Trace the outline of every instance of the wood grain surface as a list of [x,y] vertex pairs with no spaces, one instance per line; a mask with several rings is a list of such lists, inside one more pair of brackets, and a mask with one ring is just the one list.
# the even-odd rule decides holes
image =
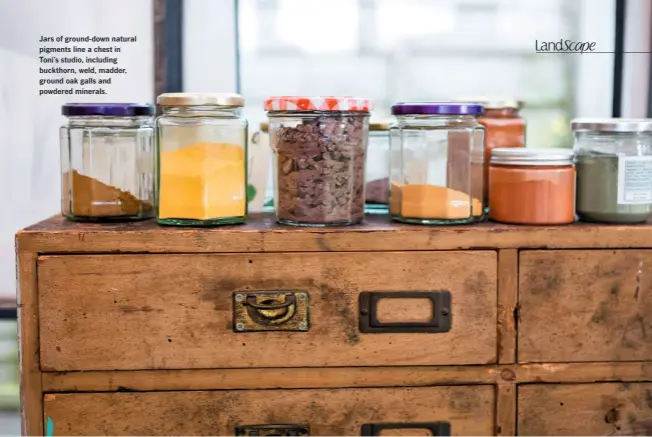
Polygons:
[[531,436],[555,435],[560,436],[641,435],[652,436],[652,383],[605,383],[599,384],[550,385],[527,385],[518,387],[518,435]]
[[45,417],[53,419],[56,435],[234,435],[235,426],[262,424],[308,424],[312,435],[332,436],[359,435],[363,423],[398,422],[402,423],[450,421],[452,435],[491,435],[494,431],[494,388],[490,386],[449,387],[292,390],[131,393],[65,394],[49,394],[44,397]]
[[43,407],[41,400],[41,375],[39,363],[38,297],[36,277],[37,259],[36,253],[20,253],[17,259],[17,276],[18,290],[17,311],[20,375],[20,393],[21,431],[23,435],[42,435],[43,431],[42,415]]
[[640,361],[652,359],[652,250],[578,250],[574,251],[523,251],[520,255],[519,297],[518,356],[520,362]]
[[[330,366],[481,364],[496,362],[496,321],[497,295],[497,258],[495,250],[467,252],[363,253],[187,255],[92,255],[44,256],[39,258],[41,366],[46,371]],[[359,329],[358,298],[360,291],[423,291],[450,290],[452,329],[444,333],[362,334]],[[310,293],[311,326],[309,332],[264,332],[234,333],[232,323],[232,303],[234,291],[297,290]],[[404,320],[411,321],[411,314],[404,313]]]
[[25,229],[18,234],[18,250],[40,252],[136,252],[140,253],[243,252],[321,252],[344,251],[388,251],[529,248],[605,248],[652,247],[652,224],[624,226],[578,223],[566,226],[523,226],[486,223],[462,226],[434,227],[400,224],[382,216],[366,217],[363,224],[349,227],[329,228],[293,228],[276,224],[272,216],[267,214],[252,214],[245,225],[200,229],[158,226],[153,220],[130,223],[103,224],[73,223],[57,216]]

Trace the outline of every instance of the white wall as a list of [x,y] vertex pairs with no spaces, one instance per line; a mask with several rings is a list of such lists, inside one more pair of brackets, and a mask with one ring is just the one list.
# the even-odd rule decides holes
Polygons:
[[0,298],[15,295],[14,233],[20,229],[59,212],[60,206],[60,174],[58,130],[64,118],[60,116],[60,105],[70,100],[71,96],[38,96],[38,41],[41,36],[137,36],[139,42],[124,46],[120,58],[121,68],[128,68],[128,76],[115,79],[115,84],[108,88],[109,95],[88,97],[76,101],[153,102],[153,5],[151,0],[0,0],[0,196],[2,208],[0,212]]

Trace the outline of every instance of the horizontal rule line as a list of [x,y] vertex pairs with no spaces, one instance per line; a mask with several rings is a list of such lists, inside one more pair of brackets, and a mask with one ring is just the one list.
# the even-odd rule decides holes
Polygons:
[[624,51],[622,52],[608,51],[554,51],[537,51],[534,53],[543,54],[600,54],[606,54],[625,53],[623,54],[632,53],[639,53],[643,54],[647,53],[648,54],[652,53],[652,52],[648,51]]

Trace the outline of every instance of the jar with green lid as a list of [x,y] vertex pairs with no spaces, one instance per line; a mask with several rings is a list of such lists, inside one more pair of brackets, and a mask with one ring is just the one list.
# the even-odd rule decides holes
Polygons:
[[641,223],[647,221],[652,211],[652,119],[576,119],[571,122],[571,127],[575,137],[574,151],[576,156],[577,182],[577,193],[576,206],[578,218],[585,221],[609,223]]
[[389,136],[388,131],[389,127],[389,123],[385,122],[370,122],[369,129],[369,141],[366,161],[365,180],[365,214],[388,214],[389,189]]

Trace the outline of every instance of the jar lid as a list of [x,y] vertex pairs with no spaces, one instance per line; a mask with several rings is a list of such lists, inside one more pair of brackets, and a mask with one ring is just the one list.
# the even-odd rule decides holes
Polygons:
[[356,97],[336,97],[330,96],[326,97],[322,96],[310,97],[282,96],[273,96],[265,100],[264,107],[265,111],[332,111],[369,112],[371,109],[371,100],[366,98]]
[[392,115],[480,115],[484,113],[484,108],[482,104],[474,102],[401,102],[394,104],[391,108]]
[[580,118],[571,120],[571,130],[575,132],[647,132],[652,131],[652,119],[636,119],[614,118],[597,119],[583,118]]
[[568,165],[573,163],[574,152],[570,149],[554,148],[532,148],[515,147],[511,148],[496,148],[491,151],[491,156],[490,163],[495,164],[519,166],[545,166]]
[[241,95],[233,93],[166,93],[158,96],[157,99],[157,104],[164,106],[212,106],[235,107],[240,107],[244,106],[244,99]]
[[134,103],[67,103],[62,106],[61,114],[65,116],[112,116],[121,117],[144,116],[152,116],[155,112],[154,105]]
[[385,131],[389,130],[390,123],[388,122],[370,122],[369,125],[369,130],[372,131]]
[[492,99],[485,98],[476,100],[483,105],[485,109],[522,109],[524,102],[520,100],[511,98],[500,98]]

